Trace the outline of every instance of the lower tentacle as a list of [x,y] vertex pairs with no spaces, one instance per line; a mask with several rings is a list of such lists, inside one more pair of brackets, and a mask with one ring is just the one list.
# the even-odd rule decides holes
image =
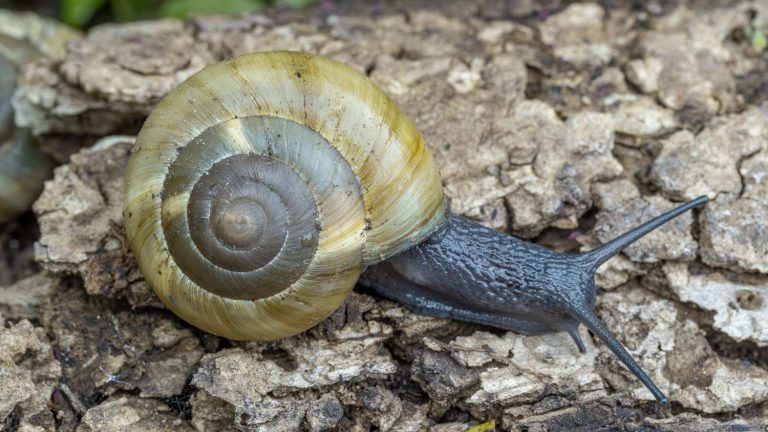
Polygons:
[[636,362],[625,348],[590,308],[574,308],[573,313],[575,318],[582,322],[591,332],[600,338],[619,359],[648,389],[659,402],[665,404],[669,402],[668,398],[658,387],[637,362]]

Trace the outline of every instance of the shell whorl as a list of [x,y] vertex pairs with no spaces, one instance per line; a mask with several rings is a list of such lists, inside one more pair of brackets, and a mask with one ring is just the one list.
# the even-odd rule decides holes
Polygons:
[[254,53],[209,66],[180,85],[162,101],[148,119],[138,137],[126,174],[125,217],[130,244],[143,272],[163,302],[180,317],[209,332],[240,340],[272,340],[299,333],[321,321],[343,302],[365,265],[379,262],[422,241],[441,225],[445,210],[439,174],[421,136],[393,102],[365,76],[340,63],[322,57],[296,52]]

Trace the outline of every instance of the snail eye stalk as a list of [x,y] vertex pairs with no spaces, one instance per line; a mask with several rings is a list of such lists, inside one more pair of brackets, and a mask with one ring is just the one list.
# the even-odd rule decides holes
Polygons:
[[709,200],[707,196],[700,196],[695,199],[688,202],[657,217],[625,233],[608,243],[593,250],[580,255],[584,266],[590,268],[592,272],[596,271],[598,267],[617,254],[634,242],[671,220],[689,210],[707,203]]
[[[634,242],[685,212],[708,202],[708,197],[700,196],[641,225],[625,233],[604,245],[591,251],[576,256],[577,265],[584,271],[590,274],[589,281],[594,281],[594,274],[601,265]],[[583,324],[594,334],[602,340],[606,345],[649,390],[660,403],[668,403],[668,399],[633,358],[599,318],[594,314],[592,306],[583,300],[569,305],[571,316]],[[583,287],[583,292],[594,292],[594,286]]]

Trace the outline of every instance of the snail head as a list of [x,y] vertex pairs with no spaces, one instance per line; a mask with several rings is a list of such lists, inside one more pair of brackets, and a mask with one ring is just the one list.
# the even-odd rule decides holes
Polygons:
[[607,346],[652,393],[662,403],[668,402],[667,397],[662,393],[611,332],[607,328],[594,312],[595,298],[595,273],[600,266],[631,244],[677,216],[708,201],[707,196],[701,196],[653,219],[625,233],[608,243],[594,250],[578,255],[563,255],[565,263],[552,274],[543,275],[545,280],[555,278],[559,288],[550,290],[554,294],[548,299],[551,303],[550,307],[557,306],[566,317],[558,321],[558,326],[570,334],[581,352],[586,351],[578,332],[578,323],[583,324]]
[[473,322],[527,334],[539,334],[551,331],[566,331],[582,353],[587,350],[577,329],[583,324],[605,344],[651,392],[662,403],[669,401],[595,313],[595,273],[601,265],[631,244],[675,217],[708,201],[703,195],[641,225],[598,248],[582,254],[562,254],[477,224],[455,215],[449,215],[443,227],[428,240],[401,254],[368,269],[362,276],[360,283],[380,294],[403,303],[419,313]]

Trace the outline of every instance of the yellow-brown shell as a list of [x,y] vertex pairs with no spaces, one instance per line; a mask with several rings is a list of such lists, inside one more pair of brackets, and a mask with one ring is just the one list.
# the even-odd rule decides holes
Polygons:
[[[166,96],[145,123],[139,135],[126,174],[125,217],[130,244],[144,274],[163,302],[181,318],[209,332],[239,340],[272,340],[303,332],[333,312],[350,292],[365,265],[379,262],[426,239],[443,221],[445,209],[439,173],[418,131],[388,96],[363,75],[345,65],[323,57],[297,52],[267,52],[246,55],[207,67]],[[264,220],[277,221],[277,228],[261,227]],[[190,203],[190,196],[203,198],[204,204]],[[256,194],[261,198],[243,198],[242,194]],[[210,231],[216,241],[203,237]]]

